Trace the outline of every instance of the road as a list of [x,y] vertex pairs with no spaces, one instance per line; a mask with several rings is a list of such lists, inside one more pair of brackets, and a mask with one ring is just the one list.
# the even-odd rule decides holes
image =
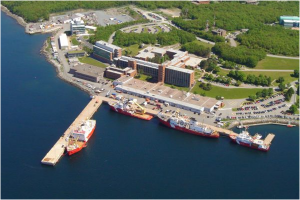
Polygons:
[[82,44],[87,47],[91,49],[93,49],[93,45],[83,38],[85,36],[83,36],[78,37],[80,38]]
[[[271,69],[267,70],[269,69],[251,69],[247,68],[245,69],[241,69],[238,71],[260,71],[264,72],[262,71],[271,72],[294,72],[294,70],[283,70]],[[231,71],[232,69],[221,68],[223,69],[221,70]]]
[[267,56],[272,57],[280,58],[289,59],[299,59],[299,57],[293,57],[285,56],[281,56],[277,55],[267,54]]

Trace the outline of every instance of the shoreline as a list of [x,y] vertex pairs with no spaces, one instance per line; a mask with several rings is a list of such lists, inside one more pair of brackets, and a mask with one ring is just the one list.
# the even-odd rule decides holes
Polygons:
[[[57,75],[57,77],[69,84],[74,86],[85,92],[90,95],[94,95],[88,90],[80,84],[64,76],[64,72],[61,71],[61,64],[60,64],[56,61],[52,59],[51,53],[49,53],[46,49],[48,46],[47,40],[45,40],[41,50],[40,49],[40,53],[44,55],[47,61],[55,68]],[[291,120],[276,118],[272,118],[268,119],[258,119],[244,120],[243,123],[245,125],[250,125],[254,126],[263,125],[288,125],[289,120],[291,124],[292,125],[299,126],[299,121]],[[25,28],[25,33],[29,34],[31,34],[26,32],[26,26],[27,24],[22,17],[16,15],[10,12],[5,6],[1,5],[1,10],[9,16],[17,20],[18,23]],[[241,123],[238,121],[232,121],[228,127],[226,129],[230,130],[235,127],[239,125]],[[53,35],[55,35],[56,34],[58,30],[54,30],[50,32],[47,33],[51,33]]]
[[[22,26],[26,29],[26,25],[29,23],[25,22],[25,20],[23,18],[17,15],[12,13],[9,9],[1,4],[1,11],[2,11],[8,15],[9,16],[13,18]],[[26,33],[26,30],[25,31]]]

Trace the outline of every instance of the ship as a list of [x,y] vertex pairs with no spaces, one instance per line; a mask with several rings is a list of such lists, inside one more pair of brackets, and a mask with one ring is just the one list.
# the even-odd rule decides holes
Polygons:
[[68,155],[70,156],[82,150],[82,148],[86,147],[86,144],[90,138],[93,134],[96,126],[96,120],[87,120],[83,122],[77,128],[71,132],[69,137],[68,138],[68,143],[66,149]]
[[109,105],[111,109],[112,110],[119,113],[129,116],[145,120],[150,120],[154,117],[151,115],[145,114],[145,108],[138,104],[135,99],[131,100],[129,100],[124,98],[122,99],[121,99],[117,102],[109,102]]
[[253,136],[250,135],[248,131],[244,130],[246,131],[243,131],[239,134],[230,134],[229,136],[232,141],[237,143],[237,144],[255,149],[263,151],[268,151],[270,146],[270,143],[268,144],[264,142],[265,141],[261,139],[262,137],[263,136],[257,133]]
[[159,113],[158,116],[160,123],[168,127],[178,130],[188,133],[201,136],[213,138],[219,138],[219,133],[209,128],[203,124],[198,123],[195,118],[190,117],[186,116],[180,115],[179,111],[176,111],[172,116],[168,116],[162,113]]

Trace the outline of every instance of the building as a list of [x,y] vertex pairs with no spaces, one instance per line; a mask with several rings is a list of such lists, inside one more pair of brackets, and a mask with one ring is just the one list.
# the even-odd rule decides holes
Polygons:
[[212,30],[212,33],[215,35],[221,36],[225,37],[226,35],[226,30],[222,29],[215,29],[217,30]]
[[100,79],[104,69],[99,67],[94,66],[85,64],[78,64],[71,68],[69,73],[74,74],[74,78],[75,77],[86,80],[94,82],[99,82]]
[[172,66],[169,66],[165,68],[165,72],[164,82],[168,84],[184,87],[192,87],[192,86],[194,83],[194,71],[192,70],[180,68]]
[[81,20],[77,20],[79,21],[71,21],[70,26],[71,34],[84,34],[85,32],[85,26],[83,21]]
[[114,66],[110,66],[112,67],[107,67],[104,73],[104,75],[105,77],[113,79],[117,79],[123,76],[127,76],[134,77],[136,74],[136,70],[131,69],[133,68],[127,67],[123,69],[119,68],[118,68]]
[[151,83],[144,81],[139,80],[124,76],[114,81],[115,89],[131,95],[137,96],[143,98],[148,98],[152,100],[157,100],[162,103],[169,103],[169,105],[182,109],[188,110],[196,113],[207,112],[211,112],[219,106],[222,102],[213,98],[205,97],[187,92],[167,87],[160,83]]
[[67,57],[69,58],[76,57],[83,57],[85,55],[85,51],[81,50],[77,50],[79,51],[70,51],[67,53]]
[[97,41],[95,45],[93,47],[93,56],[97,59],[104,62],[112,63],[114,58],[118,58],[122,56],[122,49],[119,47],[115,45],[113,45],[103,41]]
[[295,27],[299,27],[299,22],[300,18],[297,16],[280,16],[279,23],[285,27],[290,28]]
[[69,45],[68,39],[66,34],[61,34],[59,37],[59,42],[61,50],[62,49],[68,49]]
[[85,26],[85,29],[87,29],[95,31],[97,30],[97,27],[91,26]]

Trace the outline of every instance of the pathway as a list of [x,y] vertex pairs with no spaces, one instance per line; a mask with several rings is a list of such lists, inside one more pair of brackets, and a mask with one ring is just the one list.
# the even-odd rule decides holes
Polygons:
[[285,56],[281,56],[277,55],[267,54],[267,56],[272,57],[280,58],[289,59],[299,59],[299,57],[293,57]]

